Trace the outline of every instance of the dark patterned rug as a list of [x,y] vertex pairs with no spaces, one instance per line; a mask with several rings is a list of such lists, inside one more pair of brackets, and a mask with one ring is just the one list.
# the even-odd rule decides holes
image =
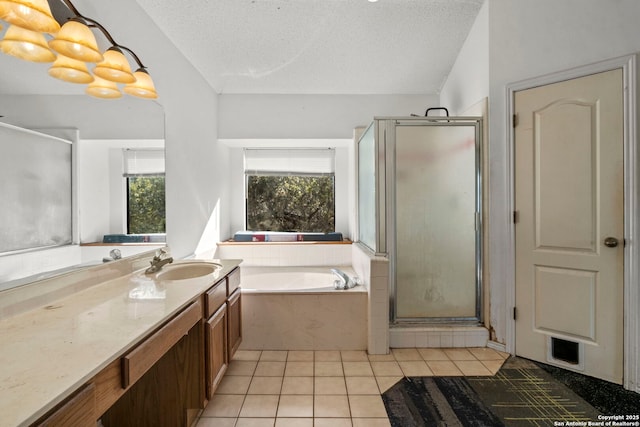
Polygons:
[[619,385],[595,378],[583,375],[570,371],[538,362],[533,362],[539,367],[547,372],[555,379],[567,386],[591,405],[604,414],[613,415],[628,415],[629,420],[638,419],[634,416],[640,415],[640,394],[624,389]]
[[382,395],[392,427],[438,427],[442,426],[485,427],[501,426],[514,427],[534,426],[539,427],[563,425],[588,425],[589,421],[596,422],[601,413],[570,389],[534,363],[520,358],[510,358],[494,377],[423,377],[405,378]]
[[480,400],[465,377],[413,377],[403,379],[382,395],[387,411],[391,425],[395,427],[430,426],[472,426],[481,427],[506,425]]

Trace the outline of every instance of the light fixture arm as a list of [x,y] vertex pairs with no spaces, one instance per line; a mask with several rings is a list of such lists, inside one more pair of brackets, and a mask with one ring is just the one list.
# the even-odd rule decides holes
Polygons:
[[131,55],[138,65],[139,69],[146,72],[146,67],[142,63],[138,56],[129,48],[125,46],[118,44],[106,29],[105,27],[95,20],[82,15],[77,9],[71,2],[70,0],[61,0],[65,5],[75,16],[77,18],[84,21],[90,27],[94,27],[99,29],[107,39],[112,46],[120,49],[125,50]]
[[132,56],[138,65],[139,69],[145,71],[146,73],[146,68],[136,54],[130,49],[122,45],[114,43],[113,45],[118,48],[125,50]]

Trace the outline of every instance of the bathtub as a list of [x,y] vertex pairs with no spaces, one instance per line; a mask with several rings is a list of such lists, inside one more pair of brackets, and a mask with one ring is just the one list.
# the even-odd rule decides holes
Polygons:
[[[338,278],[330,271],[332,267],[242,267],[241,274],[243,291],[254,293],[266,292],[279,293],[283,292],[285,293],[312,292],[321,293],[334,291],[333,281]],[[357,276],[351,267],[335,267],[348,274],[352,278]],[[357,286],[342,292],[358,292],[366,290],[361,286]]]
[[[367,346],[367,289],[361,285],[347,290],[335,290],[332,283],[338,278],[330,272],[331,267],[243,267],[241,269],[243,339],[240,349],[248,350],[365,350]],[[337,267],[352,277],[356,276],[353,269],[349,267]]]

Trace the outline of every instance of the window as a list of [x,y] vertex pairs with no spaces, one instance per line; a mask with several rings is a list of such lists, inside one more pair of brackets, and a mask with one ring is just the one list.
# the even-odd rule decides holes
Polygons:
[[165,233],[166,229],[165,210],[165,180],[164,176],[145,176],[141,177],[127,177],[127,234],[135,234]]
[[246,149],[245,155],[246,197],[246,229],[256,231],[335,232],[335,190],[334,167],[334,150],[328,149],[270,149]]
[[127,211],[127,234],[139,234],[166,233],[164,158],[164,150],[148,149],[146,150],[124,150],[124,177],[126,181]]

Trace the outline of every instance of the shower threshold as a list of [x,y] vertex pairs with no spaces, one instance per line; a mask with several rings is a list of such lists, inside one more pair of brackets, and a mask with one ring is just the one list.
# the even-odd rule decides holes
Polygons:
[[489,340],[489,331],[483,325],[445,324],[406,324],[400,324],[390,325],[389,336],[389,343],[391,348],[427,348],[478,347],[486,347]]

